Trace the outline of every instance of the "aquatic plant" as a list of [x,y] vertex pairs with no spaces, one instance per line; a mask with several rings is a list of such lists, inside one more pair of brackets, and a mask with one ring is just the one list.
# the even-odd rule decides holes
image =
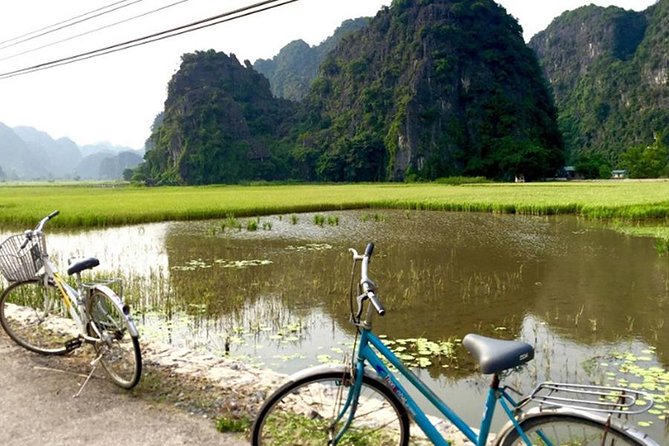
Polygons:
[[387,336],[381,335],[380,337],[383,341],[404,363],[410,367],[419,368],[428,368],[434,365],[448,368],[456,359],[455,347],[462,341],[458,339],[451,339],[444,341],[432,341],[425,338],[412,338],[389,340]]
[[372,214],[366,213],[361,216],[361,220],[364,222],[372,221],[375,222],[380,222],[385,221],[385,214],[375,213]]
[[257,230],[258,228],[258,224],[256,220],[248,220],[246,226],[246,228],[247,230],[252,232]]

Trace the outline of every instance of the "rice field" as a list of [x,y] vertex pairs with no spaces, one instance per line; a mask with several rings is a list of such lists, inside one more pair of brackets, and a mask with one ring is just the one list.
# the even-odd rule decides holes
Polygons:
[[378,208],[412,209],[541,215],[572,214],[590,218],[619,219],[629,221],[669,219],[669,180],[645,181],[617,181],[530,183],[493,183],[453,185],[430,183],[255,185],[231,185],[191,187],[139,187],[113,183],[32,185],[0,185],[0,225],[22,228],[34,225],[41,218],[57,208],[62,213],[51,225],[70,228],[110,226],[173,220],[198,220],[231,216],[240,217],[287,213],[310,212],[345,209]]

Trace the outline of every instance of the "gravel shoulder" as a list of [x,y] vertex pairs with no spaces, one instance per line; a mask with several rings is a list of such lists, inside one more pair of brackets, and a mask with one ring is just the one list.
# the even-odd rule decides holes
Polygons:
[[112,444],[133,445],[244,445],[248,443],[240,434],[221,434],[216,429],[212,414],[216,411],[217,399],[209,389],[178,375],[167,373],[147,363],[143,380],[137,390],[129,392],[118,388],[106,378],[102,370],[97,370],[79,396],[75,397],[90,370],[86,356],[62,357],[45,357],[31,353],[16,345],[0,329],[0,444],[7,446],[56,445],[108,445]]

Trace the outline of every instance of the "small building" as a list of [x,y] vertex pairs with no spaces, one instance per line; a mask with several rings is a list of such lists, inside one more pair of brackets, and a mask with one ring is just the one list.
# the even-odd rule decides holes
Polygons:
[[612,170],[612,179],[622,179],[627,178],[628,174],[627,170],[625,169],[620,169],[616,170]]
[[568,180],[577,178],[576,177],[576,170],[574,166],[564,166],[562,170],[562,177]]

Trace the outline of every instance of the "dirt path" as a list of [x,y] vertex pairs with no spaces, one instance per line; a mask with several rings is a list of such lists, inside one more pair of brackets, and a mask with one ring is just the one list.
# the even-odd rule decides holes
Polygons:
[[168,398],[164,403],[123,391],[107,380],[102,372],[96,373],[78,398],[74,398],[85,378],[87,364],[80,360],[64,358],[51,358],[33,354],[17,346],[0,329],[0,444],[5,446],[82,445],[222,445],[235,446],[248,444],[241,436],[220,433],[215,429],[214,421],[202,414],[194,415],[177,408]]

